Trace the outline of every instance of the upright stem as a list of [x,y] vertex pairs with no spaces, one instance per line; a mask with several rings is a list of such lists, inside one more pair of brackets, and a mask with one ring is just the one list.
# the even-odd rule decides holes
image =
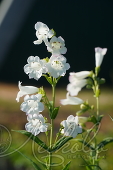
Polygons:
[[[55,102],[55,87],[56,85],[54,83],[55,79],[53,78],[52,90],[52,94],[53,106],[52,105],[53,109],[51,110],[54,110]],[[52,146],[53,132],[53,122],[54,124],[53,120],[55,119],[51,119],[51,125],[50,138],[50,149]],[[52,152],[50,152],[49,155],[49,170],[51,170],[52,156]]]
[[98,121],[99,113],[99,97],[96,97],[97,109],[97,119]]
[[[52,143],[53,133],[53,119],[51,119],[51,126],[50,139],[50,149],[52,147]],[[52,157],[52,152],[49,152],[49,170],[51,170]]]

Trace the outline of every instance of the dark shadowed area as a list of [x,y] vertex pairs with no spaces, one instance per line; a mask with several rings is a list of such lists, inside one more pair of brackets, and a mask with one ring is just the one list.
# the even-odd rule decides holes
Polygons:
[[[66,44],[67,50],[66,56],[68,63],[70,63],[71,67],[64,79],[60,81],[60,85],[67,84],[68,82],[68,76],[69,72],[74,71],[76,72],[84,70],[90,70],[94,69],[95,65],[94,48],[97,47],[108,48],[108,51],[106,55],[102,64],[100,76],[106,78],[107,84],[111,85],[113,82],[113,69],[112,65],[113,61],[112,52],[112,42],[113,36],[112,32],[113,28],[113,1],[109,0],[100,1],[94,0],[95,1],[73,0],[59,0],[55,1],[47,0],[33,0],[32,4],[24,2],[20,0],[20,6],[15,4],[15,8],[20,9],[12,12],[9,10],[6,16],[6,22],[4,18],[2,25],[4,26],[8,20],[8,25],[5,29],[1,29],[2,33],[1,32],[2,37],[0,46],[2,49],[4,44],[11,47],[6,49],[5,50],[4,56],[0,56],[5,59],[3,59],[0,67],[1,73],[1,81],[18,83],[18,79],[25,83],[29,81],[28,76],[25,75],[23,69],[24,65],[27,63],[27,58],[31,55],[36,56],[37,54],[40,58],[49,57],[52,55],[47,52],[46,48],[44,44],[38,45],[34,45],[32,41],[36,40],[34,25],[38,20],[48,25],[49,29],[53,28],[56,32],[56,36],[62,36],[64,39]],[[12,24],[12,23],[16,22],[16,25],[20,22],[21,23],[19,27],[18,32],[15,33],[15,37],[7,45],[7,35],[8,37],[16,26]],[[37,82],[40,84],[44,82],[44,78],[42,81]],[[23,12],[24,7],[26,9],[26,13]],[[29,4],[27,10],[25,7]],[[11,15],[8,19],[8,13]],[[32,81],[34,84],[34,80],[30,80],[32,84]],[[1,42],[4,41],[4,43]]]

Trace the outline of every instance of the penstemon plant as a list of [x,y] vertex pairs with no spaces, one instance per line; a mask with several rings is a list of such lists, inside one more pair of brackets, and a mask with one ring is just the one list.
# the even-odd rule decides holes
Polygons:
[[[29,159],[32,163],[35,169],[38,170],[44,169],[48,170],[52,170],[58,164],[53,162],[53,153],[63,147],[66,143],[74,138],[76,139],[76,142],[79,142],[86,147],[87,146],[90,150],[88,159],[86,159],[81,156],[85,164],[84,165],[87,170],[96,170],[101,169],[99,164],[100,158],[99,153],[102,148],[108,143],[113,142],[113,138],[107,138],[102,141],[98,144],[96,137],[103,115],[100,115],[99,110],[100,85],[106,81],[104,79],[100,79],[98,76],[103,58],[107,51],[107,48],[95,48],[95,56],[96,66],[94,71],[83,71],[75,73],[76,72],[71,72],[69,78],[69,83],[67,86],[67,92],[66,99],[60,100],[61,105],[80,105],[80,110],[76,114],[76,116],[71,115],[67,117],[68,118],[60,123],[60,127],[55,139],[54,138],[55,131],[54,126],[54,121],[57,117],[60,107],[60,106],[56,107],[56,86],[59,80],[64,76],[65,76],[66,72],[71,66],[66,62],[66,58],[62,55],[67,52],[67,48],[65,47],[65,43],[64,39],[60,36],[57,38],[53,29],[50,30],[47,25],[41,22],[37,22],[35,25],[37,39],[33,44],[38,44],[45,43],[47,49],[51,54],[50,58],[41,59],[37,56],[30,56],[27,60],[28,63],[24,66],[24,72],[29,75],[29,79],[33,78],[38,81],[43,75],[51,86],[52,90],[52,101],[49,101],[48,97],[43,87],[38,88],[33,86],[22,86],[20,80],[18,85],[19,89],[16,99],[18,103],[20,98],[25,95],[24,100],[20,107],[21,110],[26,113],[28,123],[26,123],[25,128],[27,130],[21,130],[15,131],[27,136],[47,152],[45,162],[36,163]],[[89,105],[88,101],[84,102],[81,98],[76,97],[81,90],[85,86],[89,89],[93,90],[96,101],[96,110],[93,105]],[[38,136],[41,132],[45,133],[47,138],[47,142],[42,141]],[[48,120],[41,114],[46,106],[50,120]],[[88,129],[85,128],[85,124],[88,122],[92,122],[94,125],[92,128]],[[70,164],[70,160],[66,165],[62,165],[62,170],[69,170]],[[89,110],[90,115],[86,117],[80,116]],[[87,132],[89,141],[85,138]],[[81,136],[81,138],[77,138],[75,136]],[[93,138],[91,137],[93,133]]]

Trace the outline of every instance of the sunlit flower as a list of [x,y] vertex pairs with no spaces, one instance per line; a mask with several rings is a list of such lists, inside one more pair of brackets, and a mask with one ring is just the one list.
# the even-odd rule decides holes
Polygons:
[[63,38],[61,36],[57,38],[56,36],[55,36],[51,38],[50,42],[48,42],[47,46],[47,50],[53,54],[65,54],[67,52],[67,48],[65,47],[65,43]]
[[107,48],[103,48],[103,49],[99,47],[95,48],[95,57],[96,63],[96,67],[100,67],[101,64],[103,60],[103,58],[107,51]]
[[20,91],[18,93],[16,99],[18,103],[20,98],[21,97],[28,94],[32,94],[38,92],[39,89],[37,87],[31,86],[22,86],[21,83],[23,83],[19,81],[18,86]]
[[77,97],[73,97],[69,96],[69,94],[68,92],[66,97],[68,98],[60,100],[60,103],[63,105],[78,105],[83,103],[84,101],[81,99]]
[[48,71],[52,77],[53,75],[54,78],[58,78],[60,76],[64,76],[66,72],[66,69],[67,71],[70,67],[71,66],[67,63],[66,62],[66,58],[62,55],[52,55],[50,58],[49,62],[46,64],[46,66],[48,70]]
[[91,72],[89,71],[82,71],[78,72],[70,72],[69,81],[71,83],[76,82],[77,78],[78,79],[80,80],[85,78],[89,76]]
[[39,134],[41,132],[46,132],[48,127],[48,124],[45,123],[44,117],[40,114],[36,116],[38,117],[37,118],[31,119],[30,120],[27,116],[28,123],[26,123],[25,127],[26,131],[30,132],[35,136]]
[[71,72],[69,78],[69,82],[70,82],[67,86],[67,91],[71,94],[69,95],[74,96],[78,95],[79,91],[81,91],[81,90],[87,83],[87,79],[84,79],[90,75],[90,71],[80,71],[82,72],[78,72],[74,73],[76,72]]
[[47,38],[51,38],[54,34],[55,33],[51,30],[49,30],[48,26],[45,24],[41,22],[37,22],[35,25],[36,33],[36,37],[37,35],[38,40],[34,41],[34,44],[41,44],[42,42],[43,41],[47,41]]
[[32,96],[27,95],[24,97],[24,101],[21,105],[21,107],[20,107],[23,112],[26,112],[26,114],[32,114],[37,113],[38,115],[38,113],[43,111],[44,110],[44,106],[43,103],[40,102],[40,101],[42,97],[42,95],[40,94],[36,94],[38,95],[30,95]]
[[73,83],[69,83],[67,86],[67,91],[71,94],[69,95],[74,96],[78,95],[79,91],[81,91],[82,88],[87,84],[87,80],[85,79],[80,80],[76,79],[77,80]]
[[31,56],[27,59],[28,65],[27,63],[24,67],[24,72],[27,74],[29,74],[29,77],[30,79],[33,78],[37,80],[42,76],[42,73],[46,73],[47,72],[47,68],[45,67],[46,61],[45,60],[41,60],[38,56],[33,57],[35,56]]
[[78,120],[78,116],[75,116],[75,117],[72,115],[71,115],[67,117],[67,120],[63,120],[61,123],[61,125],[65,128],[63,129],[62,129],[61,133],[65,135],[63,136],[72,136],[74,139],[76,137],[78,133],[82,133],[82,128],[79,124]]

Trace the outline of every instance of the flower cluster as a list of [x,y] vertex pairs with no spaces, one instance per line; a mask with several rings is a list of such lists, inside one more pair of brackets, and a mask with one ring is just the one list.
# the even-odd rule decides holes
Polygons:
[[[74,138],[80,133],[85,132],[91,132],[91,139],[90,137],[90,133],[88,133],[88,138],[92,140],[92,135],[94,131],[94,139],[91,143],[90,147],[87,145],[90,149],[91,148],[89,160],[85,160],[86,163],[94,166],[99,165],[98,156],[99,150],[95,149],[104,141],[108,143],[112,142],[105,139],[101,143],[96,146],[96,137],[95,135],[98,129],[99,124],[103,116],[104,115],[99,115],[99,104],[100,88],[100,84],[102,84],[106,81],[102,78],[99,78],[98,75],[103,58],[107,51],[107,48],[103,48],[103,49],[99,47],[95,48],[95,70],[90,71],[70,72],[69,75],[69,83],[67,86],[67,90],[66,99],[59,100],[62,105],[80,105],[80,110],[76,112],[76,116],[71,115],[67,117],[67,119],[62,121],[58,132],[56,136],[55,142],[53,142],[53,136],[54,132],[53,130],[54,124],[54,120],[59,112],[60,106],[56,106],[55,100],[56,86],[60,78],[65,75],[70,66],[67,62],[66,58],[63,56],[66,54],[67,50],[64,39],[60,36],[56,37],[53,29],[50,30],[47,25],[41,22],[37,22],[35,25],[37,39],[33,44],[39,44],[44,43],[47,48],[48,52],[50,52],[51,56],[42,59],[37,56],[28,56],[27,63],[24,67],[24,72],[28,75],[30,79],[34,78],[35,80],[39,80],[43,75],[50,84],[52,88],[52,101],[49,101],[45,91],[44,91],[43,87],[38,88],[33,86],[22,86],[20,80],[18,84],[19,90],[16,99],[19,103],[20,97],[24,96],[24,100],[20,107],[21,111],[25,112],[27,117],[27,122],[25,126],[26,131],[21,131],[19,132],[31,137],[31,139],[41,146],[44,149],[49,152],[46,161],[42,165],[47,169],[51,169],[53,164],[52,159],[52,153],[62,147],[65,143]],[[78,94],[84,86],[89,89],[93,90],[96,101],[97,106],[95,112],[93,104],[90,107],[88,100],[84,101],[77,97]],[[37,137],[34,138],[33,135],[36,136],[41,132],[46,132],[47,141],[47,145]],[[91,122],[94,124],[93,131],[91,127],[88,131],[82,129],[82,125],[84,128],[86,122]],[[41,114],[46,106],[51,123],[46,123],[49,121]],[[84,113],[90,109],[91,113],[89,117],[80,116]],[[70,162],[62,169],[69,169]],[[78,140],[84,144],[83,137],[82,135],[82,139]],[[32,161],[35,166],[39,169],[41,168]],[[60,139],[59,137],[63,135]]]
[[[82,71],[80,72],[70,72],[69,80],[69,84],[67,86],[67,98],[65,99],[63,99],[60,101],[62,105],[74,105],[83,103],[84,102],[80,99],[76,97],[72,97],[75,96],[77,96],[79,92],[80,92],[82,88],[88,84],[88,82],[86,78],[91,76],[92,72],[90,71]],[[95,48],[95,64],[97,69],[97,71],[100,66],[102,62],[103,58],[107,51],[107,48],[103,48],[103,49],[99,47]]]
[[[60,36],[58,37],[54,36],[54,31],[49,29],[47,25],[41,22],[37,22],[35,25],[37,41],[34,41],[34,44],[40,44],[44,42],[47,48],[48,52],[52,53],[51,54],[50,58],[46,58],[40,59],[39,56],[29,56],[27,60],[27,64],[24,67],[24,71],[29,77],[29,79],[33,78],[36,80],[40,80],[38,79],[42,77],[40,76],[45,76],[48,80],[51,76],[51,80],[55,78],[57,82],[57,78],[59,79],[60,77],[65,75],[67,70],[71,67],[70,66],[67,62],[66,64],[66,58],[62,55],[67,52],[67,48],[65,47],[65,43],[64,39]],[[49,124],[45,122],[45,120],[41,113],[44,109],[44,105],[42,102],[42,94],[40,94],[39,89],[41,89],[33,86],[22,86],[20,81],[19,83],[19,91],[16,99],[18,103],[20,98],[21,97],[25,95],[24,100],[20,107],[21,110],[26,113],[28,122],[25,126],[25,129],[29,132],[36,136],[37,135],[41,132],[46,132],[48,128]],[[37,94],[32,95],[34,94],[33,93],[39,93]],[[78,101],[80,101],[79,98]]]

